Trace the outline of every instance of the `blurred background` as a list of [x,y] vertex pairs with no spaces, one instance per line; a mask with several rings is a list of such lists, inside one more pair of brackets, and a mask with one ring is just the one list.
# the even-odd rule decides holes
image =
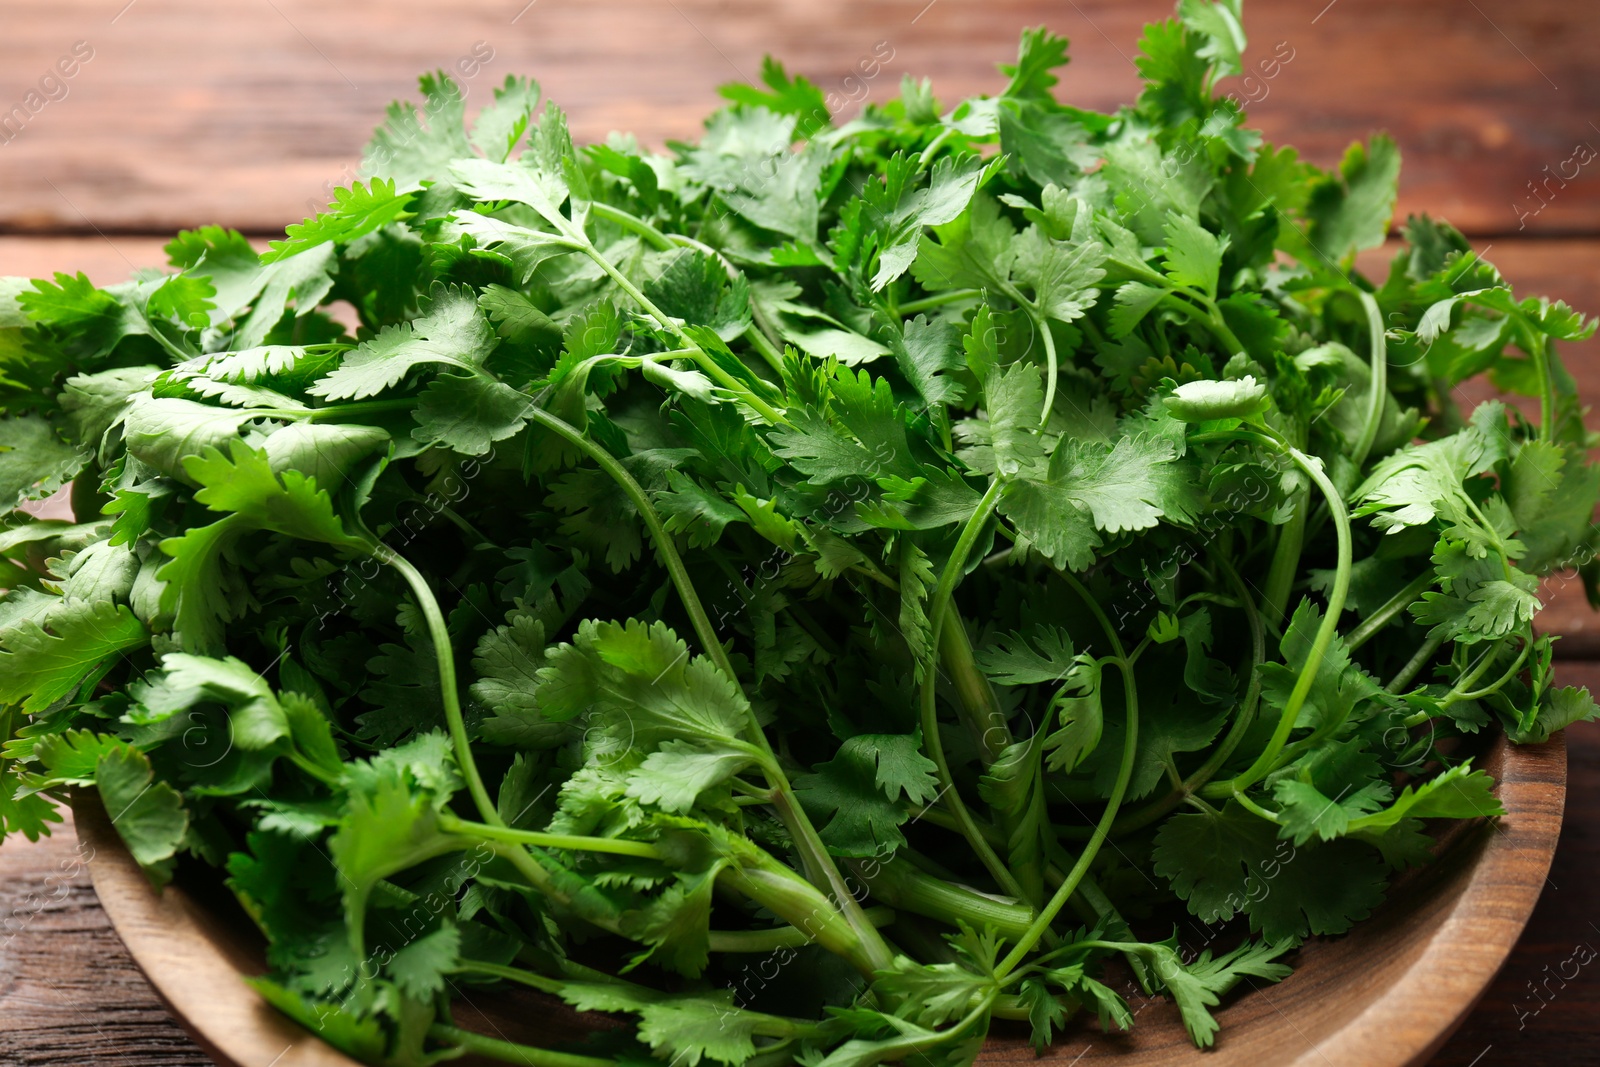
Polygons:
[[[1058,92],[1074,105],[1109,110],[1136,92],[1135,44],[1144,23],[1171,13],[1168,0],[479,0],[236,0],[56,0],[7,5],[0,63],[0,231],[10,234],[157,235],[207,222],[273,235],[352,177],[368,134],[390,100],[414,94],[416,74],[436,67],[454,72],[467,88],[469,109],[510,73],[533,75],[570,115],[575,138],[594,139],[626,129],[651,146],[695,135],[722,82],[753,79],[769,52],[828,91],[841,119],[896,94],[903,75],[930,76],[942,102],[1003,87],[993,65],[1014,56],[1020,28],[1043,23],[1073,39],[1072,60]],[[1600,79],[1594,72],[1593,36],[1600,14],[1593,4],[1545,0],[1261,0],[1245,5],[1252,73],[1231,85],[1270,140],[1293,142],[1310,160],[1331,165],[1351,140],[1387,128],[1406,153],[1400,212],[1427,209],[1482,237],[1582,235],[1600,229],[1600,161],[1580,146],[1600,143]]]
[[[1138,78],[1132,61],[1143,23],[1171,14],[1169,0],[341,0],[57,0],[6,4],[0,43],[0,275],[82,271],[101,284],[165,262],[161,247],[175,230],[217,222],[265,242],[355,178],[364,144],[391,99],[414,96],[417,74],[442,67],[464,85],[472,112],[508,74],[533,75],[566,111],[579,141],[631,130],[649,147],[696,136],[721,83],[755,79],[768,52],[821,87],[838,122],[897,93],[902,75],[929,76],[942,103],[1003,87],[994,65],[1014,57],[1021,28],[1042,23],[1072,39],[1072,59],[1057,93],[1076,106],[1107,110],[1133,98]],[[1247,75],[1227,83],[1271,141],[1295,144],[1308,160],[1332,167],[1350,141],[1387,129],[1404,152],[1399,214],[1424,211],[1451,219],[1524,293],[1548,293],[1591,313],[1600,311],[1600,84],[1594,60],[1600,4],[1550,0],[1246,0]],[[184,1065],[209,1062],[165,1015],[97,911],[85,874],[76,869],[68,892],[0,946],[0,1063]],[[1600,934],[1591,914],[1600,859],[1600,745],[1574,740],[1569,818],[1544,900],[1509,967],[1437,1064],[1596,1063],[1600,967],[1550,983],[1549,974]],[[1600,657],[1600,626],[1571,591],[1554,591],[1544,625],[1563,634],[1562,655]],[[0,911],[29,886],[29,852],[8,845],[0,871]],[[1592,341],[1564,352],[1587,394],[1600,397],[1600,345]],[[1596,684],[1600,665],[1572,662],[1563,673],[1568,684]]]

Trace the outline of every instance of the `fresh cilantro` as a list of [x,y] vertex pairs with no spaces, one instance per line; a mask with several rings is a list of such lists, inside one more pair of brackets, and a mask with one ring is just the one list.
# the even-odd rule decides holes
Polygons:
[[[994,1019],[1028,1020],[1038,1049],[1142,1023],[1106,974],[1115,956],[1147,993],[1170,997],[1197,1047],[1216,1043],[1222,998],[1287,974],[1299,937],[1339,935],[1378,907],[1393,873],[1431,859],[1436,820],[1497,819],[1503,810],[1479,749],[1493,735],[1533,744],[1600,714],[1587,690],[1557,686],[1551,638],[1535,631],[1544,576],[1573,567],[1595,586],[1600,475],[1564,351],[1597,324],[1563,303],[1521,294],[1448,223],[1394,217],[1401,151],[1382,133],[1320,167],[1249,129],[1226,81],[1247,69],[1240,0],[1183,0],[1137,42],[1138,98],[1102,115],[1057,100],[1067,41],[1030,29],[985,96],[939,104],[925,79],[849,118],[821,84],[768,59],[757,86],[728,86],[698,141],[656,151],[621,133],[583,147],[535,82],[512,76],[480,100],[442,72],[423,76],[420,102],[393,105],[367,148],[360,178],[259,256],[240,233],[201,225],[167,245],[170,270],[101,289],[81,273],[0,282],[0,834],[45,834],[70,789],[100,803],[153,881],[218,868],[267,943],[264,999],[362,1062],[421,1064],[456,1059],[834,1067],[972,1063]],[[525,985],[616,1025],[561,1053],[474,1034],[453,1024],[452,1002],[499,983]],[[1259,933],[1220,954],[1134,932],[1187,917]],[[75,521],[37,518],[29,504],[69,486]],[[1356,259],[1402,237],[1386,277],[1365,278]]]

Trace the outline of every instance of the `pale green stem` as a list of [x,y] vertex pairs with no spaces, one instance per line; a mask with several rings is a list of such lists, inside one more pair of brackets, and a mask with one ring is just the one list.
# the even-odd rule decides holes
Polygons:
[[1241,790],[1235,789],[1232,799],[1257,817],[1274,824],[1278,824],[1280,820],[1277,814],[1266,809],[1251,799]]
[[290,419],[301,418],[314,422],[329,418],[338,418],[393,411],[408,411],[414,409],[418,403],[417,397],[410,397],[337,404],[298,412],[290,411],[279,412],[274,416]]
[[505,825],[486,789],[474,759],[460,704],[454,657],[446,621],[432,592],[425,579],[407,559],[380,543],[373,551],[374,558],[398,571],[411,589],[421,610],[434,648],[445,715],[457,763],[470,794],[484,821],[494,826]]
[[904,316],[909,316],[957,302],[975,299],[981,296],[981,291],[974,289],[958,289],[944,292],[900,305],[898,311]]
[[447,812],[439,814],[439,825],[447,831],[470,834],[498,841],[528,845],[541,848],[591,852],[658,860],[664,860],[661,850],[652,843],[618,838],[605,838],[529,831],[462,820]]
[[[763,953],[781,949],[802,947],[813,943],[813,939],[806,931],[791,925],[762,930],[727,931],[709,930],[709,947],[711,952],[742,953]],[[863,913],[873,924],[880,927],[888,925],[895,920],[895,912],[890,908],[878,906],[865,909]]]
[[672,241],[663,233],[647,221],[626,211],[598,201],[591,201],[590,206],[591,214],[615,223],[642,236],[657,250],[671,250],[674,246]]
[[1358,474],[1368,458],[1380,426],[1388,394],[1387,385],[1387,359],[1386,338],[1381,311],[1372,295],[1363,290],[1356,290],[1367,316],[1369,325],[1369,340],[1371,364],[1368,407],[1362,429],[1350,457]]
[[1461,686],[1475,679],[1458,681],[1454,689],[1443,701],[1441,706],[1447,707],[1451,703],[1467,700],[1477,700],[1495,693],[1519,673],[1526,661],[1533,646],[1533,641],[1524,640],[1521,650],[1511,666],[1491,685],[1477,690],[1459,691]]
[[1043,407],[1039,423],[1041,427],[1046,424],[1053,409],[1058,381],[1058,359],[1055,343],[1048,319],[1041,315],[1035,314],[1035,322],[1042,335],[1047,361],[1047,379]]
[[[1489,669],[1507,638],[1501,638],[1491,643],[1480,655],[1475,662],[1456,679],[1450,692],[1440,703],[1441,709],[1448,708],[1450,704],[1469,698],[1464,695],[1470,691],[1470,687]],[[1518,667],[1525,656],[1527,647],[1525,642],[1522,656],[1517,661]]]
[[585,238],[582,250],[621,289],[664,328],[677,336],[684,345],[698,353],[697,364],[710,376],[732,392],[772,425],[787,425],[787,418],[751,391],[747,385],[732,376],[688,337],[681,324],[666,314],[646,296],[596,248]]
[[1336,528],[1337,546],[1335,577],[1328,594],[1327,607],[1298,678],[1286,701],[1278,724],[1267,747],[1252,765],[1232,781],[1232,790],[1244,791],[1275,768],[1275,762],[1284,747],[1315,681],[1321,664],[1337,633],[1349,588],[1352,563],[1352,539],[1348,512],[1338,491],[1323,471],[1320,463],[1281,440],[1277,442],[1307,475],[1326,498]]
[[[736,680],[736,674],[700,600],[674,542],[644,490],[620,462],[566,421],[536,406],[530,405],[525,412],[531,419],[558,435],[589,457],[622,489],[645,524],[707,656],[730,679]],[[756,736],[765,737],[751,718],[751,727]]]
[[1423,573],[1394,595],[1381,607],[1375,611],[1345,637],[1346,646],[1352,652],[1359,648],[1374,636],[1393,619],[1413,603],[1434,584],[1435,576],[1431,570]]
[[619,1067],[618,1060],[558,1052],[487,1037],[443,1023],[433,1023],[428,1030],[429,1036],[466,1052],[528,1067]]
[[1544,334],[1535,327],[1526,326],[1530,339],[1530,353],[1540,385],[1540,418],[1539,439],[1549,443],[1554,439],[1555,421],[1555,406],[1554,383],[1548,355],[1548,343]]
[[1293,504],[1294,510],[1288,522],[1281,526],[1263,590],[1261,610],[1273,627],[1279,627],[1287,613],[1295,579],[1298,572],[1310,507],[1309,487],[1297,493]]
[[[687,247],[711,256],[719,261],[731,279],[738,279],[742,274],[724,255],[704,243],[682,235],[664,233],[647,221],[618,208],[598,202],[592,202],[591,211],[595,216],[607,219],[641,235],[656,249],[665,251],[678,247]],[[752,345],[773,369],[781,372],[782,358],[777,346],[780,342],[758,305],[752,300],[750,307],[753,322],[757,331],[749,335]]]
[[1415,676],[1432,658],[1444,640],[1444,635],[1440,634],[1428,638],[1413,656],[1388,683],[1385,688],[1392,693],[1397,692],[1409,684]]
[[991,484],[964,528],[944,568],[929,604],[930,634],[929,642],[932,653],[925,664],[920,693],[921,722],[924,745],[936,766],[943,789],[942,797],[960,822],[963,835],[999,885],[1009,894],[1021,900],[1027,897],[1014,876],[989,845],[956,787],[939,731],[936,694],[938,666],[937,652],[943,627],[946,623],[955,588],[964,572],[966,561],[979,534],[993,513],[1003,485],[996,479]]
[[[1160,302],[1161,306],[1169,307],[1180,312],[1193,321],[1207,328],[1232,354],[1245,351],[1244,347],[1222,318],[1215,304],[1202,296],[1209,308],[1201,307],[1173,292],[1168,292]],[[1171,284],[1164,278],[1160,278],[1162,284]]]
[[1212,752],[1203,765],[1166,796],[1117,821],[1112,828],[1113,834],[1119,836],[1143,828],[1168,813],[1190,796],[1202,789],[1226,763],[1255,722],[1262,682],[1261,672],[1257,668],[1265,659],[1265,633],[1260,614],[1237,572],[1222,554],[1217,554],[1218,563],[1229,583],[1234,587],[1246,614],[1252,645],[1250,678],[1245,696],[1223,741]]
[[922,152],[919,157],[919,169],[926,169],[940,148],[955,135],[956,131],[954,127],[946,126]]
[[1015,970],[1038,943],[1073,894],[1108,837],[1132,777],[1138,740],[1138,709],[1136,681],[1120,638],[1099,604],[1076,577],[1062,568],[1053,568],[1077,593],[1091,609],[1102,627],[1115,654],[1112,658],[1123,677],[1126,709],[1126,734],[1123,753],[1110,797],[1092,836],[1054,894],[996,969],[995,978],[1000,981]]

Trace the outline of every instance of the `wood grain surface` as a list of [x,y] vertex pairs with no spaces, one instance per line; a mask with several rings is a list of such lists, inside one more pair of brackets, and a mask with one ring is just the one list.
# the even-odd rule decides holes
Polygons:
[[[895,93],[902,74],[930,75],[943,101],[1002,87],[993,65],[1014,56],[1020,27],[1043,23],[1073,39],[1073,59],[1059,91],[1075,104],[1106,110],[1130,99],[1138,84],[1131,59],[1143,23],[1171,12],[1169,0],[392,0],[387,3],[250,0],[221,6],[199,0],[54,0],[49,4],[9,5],[0,49],[0,113],[22,104],[21,128],[0,149],[0,231],[157,232],[208,221],[269,233],[326,197],[325,183],[347,180],[371,127],[390,99],[410,93],[421,69],[466,66],[468,91],[481,99],[509,72],[538,77],[584,139],[633,130],[650,143],[695,135],[719,84],[756,75],[761,55],[772,52],[837,96],[842,114]],[[1590,232],[1600,225],[1600,160],[1565,166],[1579,144],[1600,145],[1600,80],[1592,76],[1593,5],[1565,0],[1276,0],[1247,4],[1252,76],[1235,87],[1269,137],[1295,143],[1308,158],[1331,165],[1351,140],[1387,128],[1407,155],[1401,211],[1429,209],[1478,234]],[[93,55],[66,80],[53,73],[77,43]],[[861,80],[857,64],[880,47],[890,57],[873,80]],[[1539,198],[1528,187],[1548,176],[1558,176]],[[1289,63],[1260,68],[1281,47]]]
[[108,921],[91,886],[88,867],[93,855],[79,851],[70,824],[35,844],[22,839],[8,840],[0,857],[0,1011],[0,1062],[11,1067],[68,1067],[117,1064],[121,1067],[200,1067],[211,1062],[183,1032],[157,1000]]

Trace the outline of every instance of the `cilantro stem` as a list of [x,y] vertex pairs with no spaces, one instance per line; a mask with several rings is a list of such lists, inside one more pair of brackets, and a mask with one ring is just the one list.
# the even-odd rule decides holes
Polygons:
[[[986,1020],[1000,994],[997,988],[985,993],[979,1003],[953,1025],[930,1036],[910,1036],[873,1042],[869,1058],[859,1054],[845,1062],[864,1065],[907,1060],[916,1054],[951,1042],[961,1037],[970,1029]],[[535,1067],[545,1067],[536,1063]]]
[[866,859],[851,862],[852,869],[869,887],[873,897],[895,908],[956,926],[964,923],[975,928],[991,927],[1009,937],[1017,937],[1026,931],[1035,914],[1033,908],[1021,903],[1009,903],[953,884],[923,872],[903,859],[885,861]]
[[140,314],[149,328],[147,334],[178,363],[183,363],[194,358],[198,354],[193,350],[176,346],[162,332],[159,321],[149,317],[147,309],[140,309]]
[[1103,610],[1087,589],[1071,572],[1052,565],[1054,572],[1066,582],[1088,606],[1099,622],[1114,652],[1113,660],[1118,667],[1124,682],[1127,722],[1123,753],[1110,797],[1092,836],[1081,851],[1077,860],[1049,901],[993,972],[998,982],[1015,970],[1049,930],[1051,924],[1076,890],[1106,840],[1123,801],[1133,773],[1138,740],[1138,708],[1136,679],[1120,638]]
[[942,662],[953,684],[959,707],[977,746],[981,762],[987,768],[1012,741],[1010,730],[988,678],[977,668],[972,647],[958,610],[953,603],[949,609],[948,623],[941,629],[939,646]]
[[667,315],[603,255],[581,231],[568,235],[583,242],[582,250],[621,289],[661,326],[679,338],[685,346],[696,353],[695,361],[714,379],[734,393],[771,425],[787,425],[788,420],[774,408],[752,392],[748,385],[734,377],[713,358],[702,350],[688,335],[680,322]]
[[1533,641],[1524,639],[1521,650],[1511,665],[1492,685],[1475,690],[1462,691],[1460,687],[1464,684],[1469,684],[1477,678],[1458,680],[1452,690],[1441,702],[1442,708],[1459,701],[1481,699],[1497,692],[1520,672],[1534,645]]
[[[910,805],[907,809],[915,820],[925,822],[957,834],[962,834],[962,825],[953,815],[932,805],[921,807]],[[1004,845],[1007,839],[1005,834],[991,824],[979,822],[978,826],[987,841],[994,845]]]
[[[371,548],[373,558],[396,569],[408,584],[417,600],[434,647],[440,679],[440,689],[453,749],[459,769],[480,815],[490,827],[503,828],[504,824],[484,785],[474,758],[461,709],[451,639],[440,607],[425,579],[408,560],[380,542]],[[583,917],[606,929],[615,929],[616,924],[594,907],[586,907],[555,885],[555,880],[523,846],[496,841],[495,851],[509,860],[535,889],[548,897],[574,905]]]
[[[920,717],[924,746],[935,765],[943,788],[941,795],[961,823],[963,834],[997,883],[1011,896],[1026,900],[1026,895],[1015,877],[989,845],[957,789],[939,731],[937,711],[937,690],[938,664],[935,652],[934,658],[924,664],[920,695]],[[998,503],[1003,483],[997,479],[992,481],[962,530],[941,575],[929,604],[930,633],[929,644],[934,649],[941,647],[942,632],[950,614],[955,586],[964,572],[966,562],[981,530],[988,522]]]
[[1091,612],[1106,638],[1112,650],[1111,660],[1124,664],[1128,664],[1128,658],[1123,644],[1115,628],[1101,606],[1082,582],[1072,572],[1050,563],[1052,571],[1068,585]]
[[920,154],[918,163],[919,169],[925,169],[930,163],[939,149],[953,137],[957,131],[953,126],[946,126],[923,150]]
[[1507,582],[1514,582],[1513,570],[1505,543],[1497,528],[1469,495],[1462,496],[1468,508],[1488,535],[1498,555],[1504,577]]
[[1113,835],[1119,835],[1141,829],[1172,810],[1185,799],[1201,790],[1226,763],[1255,722],[1262,682],[1258,667],[1266,658],[1264,624],[1256,607],[1237,571],[1221,552],[1216,557],[1220,569],[1240,599],[1251,635],[1251,658],[1247,690],[1227,734],[1202,765],[1174,791],[1113,825]]
[[1284,704],[1281,716],[1267,747],[1250,767],[1227,785],[1230,793],[1244,791],[1274,769],[1319,671],[1322,662],[1336,635],[1349,589],[1352,565],[1352,538],[1348,511],[1338,490],[1323,471],[1321,463],[1279,438],[1268,428],[1265,434],[1252,435],[1285,451],[1319,489],[1327,501],[1336,528],[1337,546],[1335,577],[1328,594],[1327,607],[1295,684]]
[[908,316],[958,302],[975,299],[981,297],[981,291],[974,289],[955,289],[899,305],[900,315]]
[[442,611],[426,580],[409,561],[380,542],[372,551],[373,557],[397,570],[411,589],[422,612],[435,653],[443,705],[457,763],[475,805],[486,823],[496,826],[504,825],[485,787],[473,755],[461,708],[451,638]]
[[[644,491],[616,459],[563,420],[537,408],[529,408],[530,416],[579,448],[592,459],[624,490],[645,523],[709,658],[736,686],[741,684],[713,628],[674,543]],[[746,728],[757,743],[763,770],[773,788],[767,798],[788,828],[807,870],[833,893],[847,921],[858,931],[878,966],[888,966],[889,951],[848,889],[806,813],[799,804],[763,729],[751,710]]]
[[1233,794],[1232,799],[1252,814],[1266,821],[1276,825],[1280,823],[1279,815],[1266,809],[1248,797],[1243,790],[1236,789]]
[[514,982],[524,985],[550,995],[559,996],[562,983],[559,979],[550,978],[525,969],[476,960],[464,959],[452,973],[487,976]]
[[1055,343],[1048,319],[1035,311],[1033,315],[1037,327],[1042,334],[1047,362],[1047,379],[1044,400],[1039,425],[1044,426],[1048,421],[1054,405],[1058,382],[1058,359]]
[[783,370],[783,357],[773,341],[766,334],[770,328],[760,319],[760,313],[756,311],[756,304],[752,301],[752,328],[748,329],[745,334],[751,345],[773,370],[781,374]]
[[[598,201],[590,203],[591,214],[606,219],[642,236],[657,250],[666,251],[681,247],[694,249],[719,260],[731,279],[736,280],[743,275],[724,255],[704,243],[685,236],[665,233],[647,221],[626,211]],[[782,358],[776,346],[780,342],[756,302],[752,301],[750,307],[752,322],[757,330],[749,335],[752,345],[773,369],[781,372]]]
[[1367,316],[1369,328],[1369,353],[1371,362],[1368,405],[1363,427],[1350,456],[1355,470],[1359,473],[1366,461],[1377,436],[1388,397],[1387,382],[1387,355],[1386,338],[1381,311],[1372,295],[1364,290],[1357,289],[1356,293]]
[[1385,688],[1391,693],[1397,692],[1407,686],[1415,676],[1432,658],[1444,641],[1444,634],[1438,634],[1428,638],[1412,657],[1391,679]]
[[1207,297],[1205,302],[1209,315],[1209,324],[1212,331],[1228,348],[1230,356],[1235,354],[1246,353],[1246,349],[1244,345],[1228,326],[1219,306],[1215,300]]
[[[616,458],[564,420],[532,404],[527,409],[528,417],[560,436],[593,460],[624,492],[644,522],[708,658],[736,686],[743,688],[724,647],[719,640],[672,538],[642,487]],[[759,721],[746,699],[747,729],[761,752],[763,770],[773,787],[772,804],[786,826],[809,872],[828,887],[845,921],[857,934],[872,965],[866,973],[889,966],[892,953],[849,890],[810,819],[799,804]],[[484,821],[500,824],[497,816]]]
[[[1245,348],[1225,322],[1216,303],[1208,298],[1195,294],[1206,306],[1200,307],[1175,292],[1169,292],[1160,301],[1161,306],[1170,307],[1180,312],[1193,321],[1205,327],[1228,348],[1230,354],[1244,352]],[[1159,275],[1160,284],[1169,285],[1170,281]]]
[[438,818],[441,827],[450,832],[474,835],[498,841],[531,845],[542,848],[592,852],[659,860],[664,858],[660,849],[652,843],[618,838],[603,838],[529,831],[500,826],[475,823],[460,819],[447,812],[441,812]]
[[601,929],[625,937],[631,936],[623,932],[620,912],[613,901],[596,892],[579,876],[546,859],[552,866],[547,869],[526,845],[479,838],[488,844],[496,854],[511,863],[535,891],[571,910],[573,914]]
[[1345,637],[1346,646],[1352,652],[1363,645],[1380,631],[1396,616],[1418,600],[1421,594],[1432,587],[1437,578],[1431,569],[1425,571],[1393,596]]
[[313,422],[320,421],[327,418],[343,418],[392,411],[409,411],[415,409],[419,401],[414,397],[408,397],[335,404],[300,412],[283,412],[285,417],[296,417]]
[[[782,336],[769,320],[759,301],[752,298],[749,302],[749,308],[755,331],[748,334],[752,344],[774,370],[781,374],[783,361],[780,347],[783,343]],[[693,238],[673,233],[669,238],[677,244],[698,250],[715,257],[721,262],[731,279],[738,280],[744,274],[721,252]]]
[[717,876],[719,885],[747,897],[804,933],[809,940],[846,959],[866,978],[892,965],[892,955],[879,932],[840,877],[837,889],[828,894],[784,864],[758,850],[756,856],[748,862],[727,866]]
[[430,1036],[461,1051],[530,1067],[619,1067],[617,1060],[559,1052],[488,1037],[444,1023],[434,1023],[427,1028]]
[[1555,425],[1555,398],[1553,374],[1550,364],[1547,339],[1541,331],[1531,326],[1525,326],[1530,339],[1529,353],[1539,380],[1540,396],[1540,416],[1539,439],[1548,443],[1553,441]]
[[[642,487],[616,458],[566,421],[534,404],[525,409],[528,417],[567,441],[591,459],[622,489],[644,522],[668,572],[707,656],[729,678],[737,681],[737,676],[700,600],[674,542]],[[761,735],[752,718],[752,727]]]
[[[554,996],[560,996],[565,982],[525,969],[475,960],[466,960],[452,973],[481,975],[518,983]],[[822,1028],[819,1023],[740,1008],[729,1008],[728,1012],[740,1021],[753,1024],[755,1035],[788,1038],[811,1036]],[[613,985],[637,995],[640,999],[661,997],[661,993],[653,988],[606,975],[606,985]]]
[[1277,542],[1271,561],[1262,595],[1261,611],[1274,627],[1280,625],[1287,614],[1294,580],[1298,572],[1310,507],[1308,486],[1297,493],[1292,516],[1279,530]]
[[[1493,663],[1506,639],[1500,638],[1492,643],[1478,658],[1472,665],[1457,678],[1450,693],[1441,702],[1441,708],[1447,708],[1450,704],[1466,698],[1461,693],[1470,691],[1462,688],[1473,685]],[[1519,667],[1526,654],[1526,645],[1522,654],[1515,665]]]
[[[326,769],[294,748],[285,754],[290,761],[304,772],[332,790],[342,788],[344,775]],[[1,729],[0,735],[9,736]]]
[[674,246],[673,242],[657,228],[645,220],[628,212],[597,200],[589,203],[590,212],[593,216],[610,221],[643,237],[656,249],[664,251],[671,250]]
[[[805,930],[792,925],[766,929],[735,931],[709,930],[709,949],[714,952],[737,953],[761,953],[780,949],[800,947],[811,944],[813,939]],[[891,908],[879,906],[865,909],[863,913],[874,925],[880,927],[888,925],[895,920],[895,913]]]

